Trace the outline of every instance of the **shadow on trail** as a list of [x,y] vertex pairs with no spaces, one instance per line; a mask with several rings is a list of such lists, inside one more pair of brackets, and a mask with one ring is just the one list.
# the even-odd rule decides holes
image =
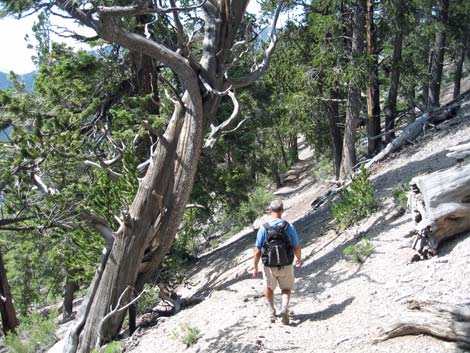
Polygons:
[[320,311],[311,313],[299,314],[295,314],[291,316],[292,320],[290,325],[296,327],[307,321],[320,321],[327,320],[333,317],[342,313],[345,309],[348,306],[354,301],[355,297],[351,297],[337,304],[331,304],[326,308]]
[[235,324],[224,329],[219,332],[218,336],[210,339],[208,339],[208,345],[203,348],[196,351],[197,353],[208,352],[224,352],[228,353],[237,352],[254,352],[262,348],[263,344],[260,340],[253,343],[243,343],[238,341],[238,338],[244,335],[247,330],[257,330],[256,326],[247,326],[243,319],[239,319]]

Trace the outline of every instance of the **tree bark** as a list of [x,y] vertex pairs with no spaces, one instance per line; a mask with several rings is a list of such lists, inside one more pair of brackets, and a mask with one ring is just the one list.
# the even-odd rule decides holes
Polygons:
[[63,319],[64,321],[68,320],[72,317],[73,313],[73,306],[74,296],[76,292],[79,288],[78,282],[76,280],[72,280],[68,275],[66,279],[65,289],[65,293],[63,303]]
[[296,163],[299,159],[298,150],[297,135],[295,134],[291,134],[289,140],[289,151],[290,159],[291,163]]
[[399,65],[401,61],[403,36],[401,32],[396,32],[393,42],[393,55],[390,76],[390,84],[385,115],[385,132],[388,132],[385,139],[386,143],[390,143],[395,137],[394,131],[390,131],[395,128],[395,122],[397,111],[396,107],[398,92],[400,72]]
[[328,116],[329,130],[332,143],[332,147],[334,166],[335,176],[337,180],[340,176],[340,171],[342,152],[342,138],[341,131],[339,126],[340,122],[340,114],[339,103],[338,99],[340,98],[338,83],[335,89],[330,91],[330,97],[331,99],[328,103],[327,109],[328,111]]
[[272,160],[271,163],[271,171],[273,179],[276,185],[276,188],[278,188],[282,187],[282,183],[281,178],[279,172],[278,163],[276,160]]
[[368,95],[367,103],[368,119],[368,155],[371,156],[375,155],[380,149],[381,145],[381,139],[375,137],[380,134],[380,115],[381,111],[380,106],[380,89],[378,77],[378,60],[376,52],[376,31],[374,23],[374,0],[367,0],[366,24],[367,38],[367,53],[372,61],[369,70]]
[[463,69],[463,64],[465,60],[465,57],[467,49],[468,33],[463,33],[460,37],[459,47],[460,51],[458,61],[457,59],[456,69],[454,75],[453,99],[455,99],[460,95],[461,85],[461,80]]
[[[361,92],[358,80],[351,80],[348,85],[347,107],[346,112],[346,119],[343,143],[341,171],[340,175],[341,179],[346,179],[352,175],[354,167],[356,163],[355,138],[357,123],[360,118],[361,104]],[[351,63],[352,70],[358,70],[360,64],[358,61],[359,57],[364,54],[365,15],[366,9],[366,0],[357,0],[355,3],[353,18],[352,58]]]
[[446,36],[445,28],[446,28],[448,20],[448,16],[449,0],[438,0],[439,7],[438,12],[438,25],[442,26],[437,31],[435,37],[435,41],[432,58],[431,73],[429,88],[429,106],[435,107],[439,106],[440,96],[440,92],[442,77],[444,57],[445,50]]
[[2,320],[2,330],[5,335],[12,332],[14,333],[16,328],[19,324],[19,321],[17,317],[12,298],[10,287],[8,282],[6,270],[4,265],[3,258],[0,251],[0,312]]

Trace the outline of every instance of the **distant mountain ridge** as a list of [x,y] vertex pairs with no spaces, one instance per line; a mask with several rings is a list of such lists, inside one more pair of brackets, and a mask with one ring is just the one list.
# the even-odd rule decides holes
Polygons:
[[[27,91],[31,92],[33,91],[34,81],[35,76],[37,72],[38,71],[32,71],[32,72],[21,75],[19,75],[20,78],[24,83],[26,87]],[[1,72],[0,70],[0,89],[5,89],[11,86],[12,82],[8,79],[9,73]]]

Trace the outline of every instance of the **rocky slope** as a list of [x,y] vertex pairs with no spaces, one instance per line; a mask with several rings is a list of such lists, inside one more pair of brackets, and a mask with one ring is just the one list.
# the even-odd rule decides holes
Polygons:
[[[140,331],[125,341],[126,351],[135,353],[156,351],[165,352],[394,352],[463,352],[453,343],[422,335],[397,338],[381,342],[375,342],[382,328],[388,325],[404,311],[409,299],[433,299],[453,303],[470,302],[470,272],[470,233],[460,235],[443,247],[438,256],[426,261],[410,262],[413,252],[409,246],[413,225],[408,213],[402,214],[393,201],[391,196],[394,189],[409,182],[412,177],[454,165],[456,161],[445,157],[446,148],[470,142],[470,102],[466,102],[457,117],[441,125],[438,130],[428,130],[416,145],[407,147],[372,168],[373,180],[378,196],[382,202],[381,209],[360,224],[342,232],[336,232],[326,205],[313,213],[309,203],[329,186],[315,181],[315,177],[305,171],[312,162],[307,149],[303,149],[301,160],[290,173],[290,182],[276,193],[285,201],[286,209],[285,218],[295,225],[301,237],[305,261],[303,267],[297,270],[297,287],[292,299],[290,326],[283,326],[279,320],[272,325],[267,318],[266,307],[262,292],[262,280],[251,278],[252,264],[252,251],[256,234],[253,229],[247,230],[200,259],[190,270],[189,284],[179,291],[185,297],[201,297],[203,301],[169,318],[161,318],[154,327]],[[362,265],[346,260],[343,255],[343,248],[359,241],[360,237],[369,239],[376,250]],[[196,342],[189,346],[183,341],[190,338],[191,329],[199,331]]]

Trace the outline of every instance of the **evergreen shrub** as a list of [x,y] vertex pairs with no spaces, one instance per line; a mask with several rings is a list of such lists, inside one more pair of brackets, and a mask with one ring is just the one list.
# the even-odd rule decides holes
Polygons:
[[343,251],[343,255],[347,258],[362,264],[366,259],[368,257],[374,252],[374,247],[372,243],[367,239],[362,239],[360,242],[354,245],[347,246]]
[[180,331],[174,330],[173,333],[173,338],[178,339],[182,342],[188,347],[196,343],[199,338],[200,333],[200,329],[196,326],[192,326],[188,323],[181,323],[180,326]]
[[32,313],[27,317],[23,317],[20,324],[16,330],[17,334],[8,334],[5,338],[5,344],[7,345],[9,353],[30,353],[46,351],[56,340],[55,331],[56,327],[54,320],[57,316],[57,311],[53,311],[47,317],[37,313]]
[[398,187],[393,189],[392,192],[392,196],[397,206],[401,207],[405,209],[407,208],[408,196],[409,186],[405,184],[403,184]]
[[349,186],[341,192],[338,199],[330,204],[330,206],[334,219],[343,227],[347,227],[370,215],[377,207],[378,203],[375,197],[373,185],[369,178],[371,173],[362,165],[358,174],[354,176]]
[[267,206],[273,198],[272,192],[265,190],[267,189],[265,185],[261,185],[256,187],[253,193],[249,197],[247,201],[242,202],[240,206],[237,211],[233,213],[232,234],[234,229],[237,231],[241,230],[244,227],[249,225],[258,217],[262,215],[265,211]]

